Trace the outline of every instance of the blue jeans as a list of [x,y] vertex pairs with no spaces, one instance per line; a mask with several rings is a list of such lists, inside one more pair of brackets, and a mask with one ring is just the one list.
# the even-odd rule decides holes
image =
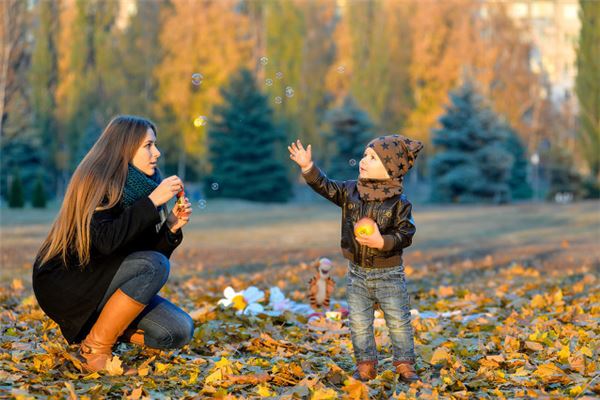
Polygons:
[[126,294],[138,302],[147,305],[136,319],[130,324],[129,328],[144,330],[144,343],[150,347],[161,349],[168,349],[179,348],[190,342],[193,336],[194,326],[192,318],[185,312],[167,300],[157,295],[161,288],[167,281],[170,269],[170,263],[167,257],[161,253],[154,251],[139,251],[128,255],[121,264],[97,310],[100,311],[115,291],[120,288]]
[[377,361],[377,353],[374,332],[374,303],[378,303],[382,309],[392,344],[394,362],[404,361],[415,362],[413,334],[410,311],[410,302],[406,286],[404,269],[403,265],[387,268],[363,268],[350,262],[347,277],[347,294],[351,335],[356,361]]

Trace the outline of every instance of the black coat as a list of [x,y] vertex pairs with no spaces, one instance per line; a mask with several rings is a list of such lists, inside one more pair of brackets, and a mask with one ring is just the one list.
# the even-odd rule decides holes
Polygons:
[[40,306],[45,313],[60,326],[62,333],[70,344],[79,342],[86,336],[98,317],[97,308],[102,300],[114,276],[125,257],[136,251],[149,250],[159,251],[168,257],[181,242],[183,237],[181,230],[174,234],[167,228],[167,224],[163,223],[158,233],[155,226],[160,222],[160,213],[148,197],[142,197],[125,210],[120,204],[110,209],[94,212],[90,225],[91,245],[90,263],[83,268],[78,267],[72,254],[66,266],[59,257],[54,258],[43,265],[39,264],[39,253],[34,263],[32,282],[35,295]]
[[[341,235],[341,246],[344,257],[358,265],[367,268],[376,268],[397,266],[402,264],[403,249],[411,245],[416,228],[412,214],[412,205],[403,193],[381,201],[364,201],[360,198],[356,180],[338,181],[329,179],[314,163],[312,168],[303,174],[308,185],[320,195],[342,208]],[[363,217],[369,217],[375,221],[384,241],[384,247],[380,250],[361,245],[356,241],[354,233],[354,225]]]

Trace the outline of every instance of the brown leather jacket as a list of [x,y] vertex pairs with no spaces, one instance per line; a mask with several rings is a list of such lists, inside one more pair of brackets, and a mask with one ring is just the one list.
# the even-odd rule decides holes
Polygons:
[[[381,201],[362,201],[359,196],[356,180],[342,181],[330,180],[314,163],[312,168],[304,173],[303,176],[309,186],[319,194],[330,201],[342,208],[341,239],[341,245],[343,256],[355,264],[365,268],[380,268],[401,265],[403,249],[411,245],[416,229],[412,215],[412,205],[403,194]],[[384,240],[384,247],[380,250],[361,245],[355,240],[354,231],[354,225],[361,218],[366,216],[374,219]]]

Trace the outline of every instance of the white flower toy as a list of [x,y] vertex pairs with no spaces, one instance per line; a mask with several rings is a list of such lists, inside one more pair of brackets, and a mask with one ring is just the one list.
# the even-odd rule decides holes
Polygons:
[[237,292],[231,287],[227,287],[224,291],[224,298],[217,303],[226,307],[233,306],[233,308],[237,310],[237,314],[242,314],[246,315],[250,314],[255,315],[264,312],[264,307],[259,303],[264,297],[264,292],[253,286],[251,286],[241,292]]

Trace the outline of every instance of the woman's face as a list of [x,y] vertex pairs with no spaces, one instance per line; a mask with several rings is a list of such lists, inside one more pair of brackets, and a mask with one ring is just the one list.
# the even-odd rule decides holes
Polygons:
[[154,131],[150,128],[148,128],[145,139],[142,143],[141,147],[138,148],[132,160],[132,164],[147,175],[150,176],[154,175],[157,163],[157,161],[161,154],[156,145],[156,137]]

